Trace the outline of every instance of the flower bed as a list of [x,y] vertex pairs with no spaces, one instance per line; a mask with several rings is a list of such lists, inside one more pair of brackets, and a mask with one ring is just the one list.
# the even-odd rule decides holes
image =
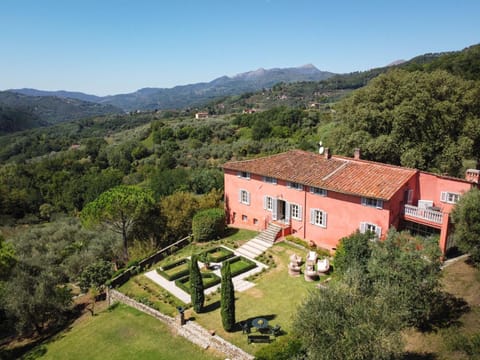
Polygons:
[[[220,283],[221,281],[220,277],[215,274],[211,272],[207,272],[205,273],[201,273],[202,277],[203,284],[205,289],[209,288],[215,285]],[[186,276],[176,280],[175,283],[178,287],[185,291],[185,292],[190,293],[190,280],[189,276]]]
[[238,256],[224,261],[224,263],[229,261],[230,265],[231,273],[232,277],[241,274],[254,268],[257,267],[256,263],[242,256]]
[[189,274],[189,269],[190,259],[185,258],[178,261],[171,263],[165,265],[157,269],[157,273],[165,278],[170,281],[176,280]]
[[234,256],[233,252],[223,247],[219,246],[208,250],[203,252],[199,255],[199,258],[202,259],[202,256],[207,256],[208,261],[216,263],[221,262]]

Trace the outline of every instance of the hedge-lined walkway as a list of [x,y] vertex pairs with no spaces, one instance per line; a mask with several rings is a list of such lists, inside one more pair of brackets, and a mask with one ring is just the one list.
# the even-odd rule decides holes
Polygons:
[[[190,294],[179,288],[175,283],[175,281],[169,281],[157,273],[156,269],[155,269],[145,274],[146,276],[186,304],[191,302]],[[244,291],[254,286],[254,283],[244,280],[250,276],[260,272],[267,268],[266,265],[254,259],[248,258],[258,266],[250,270],[233,277],[233,282],[235,291]],[[221,277],[220,268],[221,263],[211,263],[216,269],[211,272]],[[205,294],[209,294],[215,292],[221,286],[218,284],[205,290]],[[221,246],[233,252],[236,256],[240,256],[246,257],[246,256],[224,246]]]

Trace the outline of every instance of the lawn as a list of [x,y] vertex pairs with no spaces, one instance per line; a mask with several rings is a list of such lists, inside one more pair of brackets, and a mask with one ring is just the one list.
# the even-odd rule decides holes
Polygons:
[[[252,288],[243,292],[236,292],[236,318],[237,324],[241,321],[258,317],[266,317],[272,326],[278,324],[286,334],[291,330],[292,317],[295,313],[296,309],[310,291],[318,290],[314,287],[318,282],[306,282],[303,277],[292,277],[288,275],[288,266],[290,255],[294,253],[301,256],[305,259],[308,250],[299,248],[285,243],[281,243],[271,247],[263,257],[276,265],[251,279],[257,285]],[[246,335],[242,334],[241,328],[232,333],[228,333],[223,330],[219,309],[220,301],[219,292],[206,296],[206,313],[196,314],[191,308],[186,310],[186,317],[196,321],[208,330],[213,330],[222,337],[252,354],[266,344],[247,344]],[[236,248],[256,235],[255,232],[231,229],[230,237],[215,242],[198,244],[193,244],[183,249],[154,266],[162,266],[196,253],[211,249],[215,246],[224,245],[231,248]],[[145,276],[139,275],[119,289],[133,298],[146,295],[143,286],[134,285],[145,280]],[[175,312],[175,307],[171,305],[165,305],[158,304],[157,308],[172,316]],[[149,294],[151,299],[155,300],[156,294]],[[162,310],[165,306],[169,311]],[[244,263],[240,260],[238,266]]]
[[413,353],[421,354],[426,359],[476,359],[480,358],[480,344],[476,343],[476,353],[469,358],[465,353],[458,351],[458,347],[465,348],[466,344],[466,338],[470,337],[475,334],[480,337],[480,270],[473,267],[465,261],[460,261],[444,269],[443,273],[443,289],[449,293],[455,296],[460,303],[464,302],[468,304],[469,310],[461,315],[458,321],[447,327],[441,328],[436,331],[422,333],[414,330],[410,330],[405,333],[406,349]]
[[[281,243],[268,250],[267,255],[272,255],[277,266],[255,277],[256,286],[244,292],[236,292],[236,319],[237,323],[241,321],[258,317],[265,317],[271,325],[279,324],[284,332],[289,332],[291,328],[292,318],[298,306],[310,290],[315,291],[315,285],[319,282],[306,282],[303,277],[292,277],[288,275],[287,265],[291,254],[296,253],[304,258],[308,250],[302,250],[287,244]],[[222,337],[252,354],[265,344],[247,344],[247,339],[240,329],[232,333],[228,333],[223,330],[219,308],[220,295],[216,294],[207,302],[207,313],[197,314],[190,308],[186,313],[187,317],[194,317],[196,321],[207,329],[214,330]]]
[[113,359],[140,359],[144,360],[153,359],[172,360],[183,359],[208,360],[225,358],[210,350],[205,351],[181,337],[173,335],[167,326],[152,317],[127,306],[120,304],[113,309],[104,311],[97,316],[93,317],[60,334],[57,338],[49,343],[36,348],[35,354],[45,354],[37,358],[44,359],[100,359],[104,360]]

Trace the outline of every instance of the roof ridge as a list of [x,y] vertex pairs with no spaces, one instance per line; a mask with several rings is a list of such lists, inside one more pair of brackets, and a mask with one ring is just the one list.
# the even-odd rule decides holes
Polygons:
[[345,160],[349,161],[353,163],[374,165],[402,170],[419,171],[421,171],[417,169],[398,165],[396,165],[374,161],[363,159],[357,159],[345,156],[337,155],[333,155],[332,158],[336,158],[339,160]]
[[327,180],[329,178],[339,171],[346,167],[350,162],[351,161],[346,160],[343,164],[334,170],[330,173],[323,177],[322,180],[323,181]]

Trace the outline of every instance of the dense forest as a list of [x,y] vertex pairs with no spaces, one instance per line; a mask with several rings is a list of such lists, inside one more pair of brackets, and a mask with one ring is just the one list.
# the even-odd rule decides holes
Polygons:
[[[354,148],[360,147],[366,159],[407,166],[461,177],[466,167],[476,167],[480,158],[480,121],[479,46],[461,52],[423,58],[384,72],[351,75],[351,85],[339,87],[334,78],[318,83],[277,84],[272,89],[219,100],[206,106],[214,115],[206,119],[194,119],[192,110],[182,110],[96,116],[0,137],[0,219],[3,236],[0,240],[0,330],[3,335],[40,333],[63,319],[71,309],[70,289],[64,284],[79,283],[90,271],[114,264],[117,269],[190,233],[192,216],[199,210],[222,206],[223,176],[221,165],[227,161],[277,153],[293,148],[315,151],[320,139],[336,153],[351,156]],[[113,189],[132,201],[134,213],[142,215],[132,220],[132,228],[121,238],[114,232],[93,231],[89,220],[102,215],[97,210],[111,211],[108,194]],[[23,113],[8,111],[9,118],[24,118]],[[255,107],[264,110],[251,113],[242,113],[242,109]],[[111,266],[107,272],[110,276],[115,269]],[[318,105],[309,106],[311,100]]]

